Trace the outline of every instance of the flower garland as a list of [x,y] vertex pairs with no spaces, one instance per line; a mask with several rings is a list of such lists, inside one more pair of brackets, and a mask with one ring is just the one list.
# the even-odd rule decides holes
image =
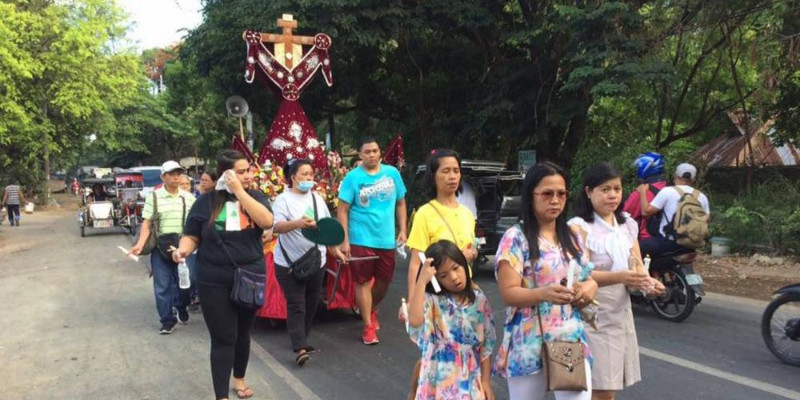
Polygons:
[[[348,168],[344,167],[340,154],[334,151],[328,151],[326,155],[328,167],[328,170],[317,170],[315,178],[317,184],[314,190],[325,200],[331,210],[335,210],[339,202],[338,198],[341,182],[349,170]],[[254,183],[255,189],[260,190],[272,201],[285,190],[284,172],[282,167],[268,160],[259,168],[254,166]]]

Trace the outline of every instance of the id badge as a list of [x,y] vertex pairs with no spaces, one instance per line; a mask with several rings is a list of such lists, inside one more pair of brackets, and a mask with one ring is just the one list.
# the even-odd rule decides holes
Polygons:
[[226,231],[241,231],[241,226],[239,205],[239,201],[228,201],[225,206],[226,212]]

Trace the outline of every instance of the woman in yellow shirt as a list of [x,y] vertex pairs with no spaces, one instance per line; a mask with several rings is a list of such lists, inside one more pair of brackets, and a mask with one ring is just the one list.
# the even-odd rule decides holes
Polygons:
[[[475,240],[475,217],[468,208],[458,202],[457,196],[461,189],[461,161],[457,152],[449,149],[437,149],[432,152],[427,162],[422,187],[429,202],[417,209],[406,245],[412,250],[408,272],[408,289],[407,298],[411,299],[421,264],[417,254],[423,252],[432,244],[441,240],[453,241],[462,251],[470,265],[478,256]],[[416,391],[420,365],[418,360],[414,370],[409,398],[413,398]],[[469,269],[470,277],[473,272]]]

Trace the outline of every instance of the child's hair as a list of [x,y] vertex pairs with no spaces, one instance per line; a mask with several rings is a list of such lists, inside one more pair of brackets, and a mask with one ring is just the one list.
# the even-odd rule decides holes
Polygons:
[[[474,303],[475,297],[472,282],[468,269],[468,263],[462,251],[452,242],[448,240],[440,240],[430,245],[425,252],[426,258],[433,258],[432,266],[438,270],[440,266],[444,265],[446,259],[449,259],[464,268],[466,277],[464,293],[467,297],[470,303]],[[436,293],[430,281],[425,287],[426,293]],[[423,268],[420,268],[416,278],[418,279]],[[440,285],[443,292],[448,292],[446,288]]]

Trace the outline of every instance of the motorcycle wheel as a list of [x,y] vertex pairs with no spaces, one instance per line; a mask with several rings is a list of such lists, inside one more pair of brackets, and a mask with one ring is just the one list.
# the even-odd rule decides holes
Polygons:
[[763,314],[761,325],[762,336],[768,349],[783,362],[790,365],[800,366],[800,294],[789,293],[781,295],[770,302]]
[[130,235],[134,236],[136,235],[137,227],[137,217],[134,215],[128,215],[128,228]]
[[673,322],[681,322],[690,316],[696,303],[694,289],[688,285],[685,278],[682,273],[675,270],[666,270],[661,274],[660,279],[665,287],[665,294],[651,301],[652,308],[660,318]]
[[80,226],[80,233],[81,237],[85,237],[85,226]]

